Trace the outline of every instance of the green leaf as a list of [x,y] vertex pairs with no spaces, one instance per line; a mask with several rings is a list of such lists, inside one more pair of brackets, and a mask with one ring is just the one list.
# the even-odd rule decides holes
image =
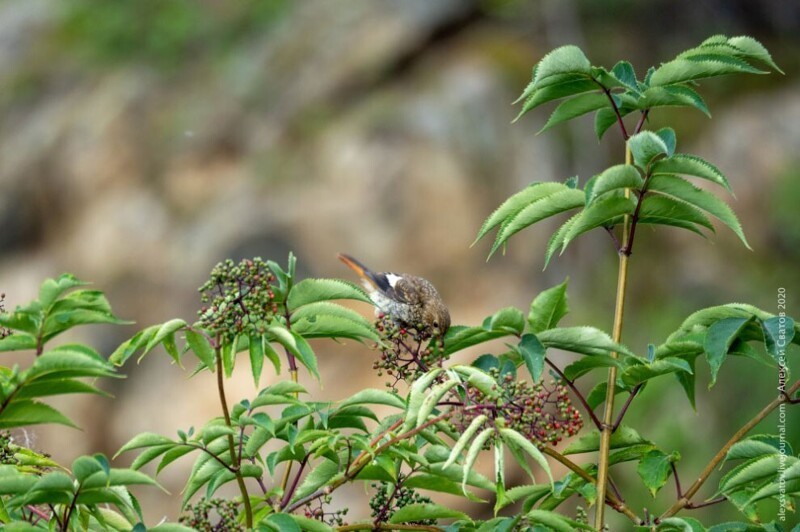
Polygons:
[[538,133],[541,133],[560,123],[570,120],[596,110],[610,106],[610,102],[608,98],[604,93],[593,92],[577,95],[559,104],[553,112],[546,123]]
[[323,460],[320,464],[315,467],[304,479],[294,495],[293,500],[298,500],[312,493],[317,489],[324,485],[337,475],[339,471],[338,464],[330,460]]
[[158,434],[149,432],[145,432],[137,435],[129,441],[114,454],[114,459],[124,452],[136,449],[169,444],[174,444],[177,442]]
[[358,392],[354,395],[342,401],[339,406],[342,408],[349,406],[367,404],[378,404],[390,406],[400,409],[406,409],[405,401],[396,394],[384,390],[376,389],[365,389]]
[[504,331],[510,334],[518,335],[522,333],[525,323],[525,319],[522,311],[514,307],[506,307],[499,310],[491,316],[487,325],[490,330],[497,331]]
[[75,428],[79,428],[73,422],[57,410],[46,404],[29,400],[21,400],[9,403],[0,413],[0,428],[9,428],[29,425],[51,423],[60,424]]
[[648,191],[660,193],[676,198],[712,214],[730,228],[740,239],[747,248],[751,249],[745,237],[740,223],[733,211],[727,204],[712,194],[693,185],[684,179],[674,175],[660,174],[652,177],[648,184]]
[[675,154],[667,158],[658,161],[651,167],[651,172],[653,176],[661,174],[677,174],[693,176],[708,180],[717,184],[723,187],[732,194],[732,190],[726,178],[718,168],[701,158],[693,155],[685,154]]
[[584,93],[590,91],[595,91],[599,90],[599,86],[593,81],[589,79],[577,78],[569,78],[561,82],[536,90],[528,96],[523,105],[522,109],[514,121],[515,122],[528,112],[541,105],[548,102],[566,97]]
[[598,227],[612,225],[616,220],[625,215],[634,213],[635,207],[635,203],[632,199],[618,196],[610,196],[599,199],[582,211],[577,219],[570,227],[563,237],[562,252],[572,240],[581,234]]
[[0,339],[0,352],[26,350],[31,350],[36,348],[36,340],[32,335],[21,332],[14,332],[14,333],[4,338]]
[[[310,532],[334,532],[333,528],[320,520],[306,517],[301,515],[290,514],[291,518],[296,522],[299,527],[299,530]],[[285,529],[281,528],[279,530],[283,531]]]
[[649,109],[658,107],[679,106],[687,106],[696,108],[710,118],[711,114],[705,102],[698,92],[690,87],[683,85],[672,85],[664,87],[650,87],[643,92],[641,97],[637,102],[637,107],[644,109]]
[[555,348],[582,354],[591,355],[611,353],[615,352],[624,355],[635,356],[630,350],[621,344],[614,342],[608,334],[593,327],[582,326],[578,327],[557,328],[540,332],[537,336],[540,342],[548,348]]
[[[739,460],[746,460],[766,455],[779,453],[781,445],[779,437],[760,434],[749,437],[734,444],[728,451],[724,461]],[[786,454],[792,454],[790,448]],[[787,442],[783,441],[784,449]]]
[[494,433],[494,428],[489,427],[483,430],[473,441],[469,448],[463,467],[462,480],[461,484],[463,493],[466,494],[467,492],[466,488],[470,473],[472,470],[476,460],[484,445],[492,434]]
[[189,347],[196,356],[200,362],[213,372],[215,369],[215,356],[214,351],[206,336],[192,329],[187,328],[184,332],[187,343]]
[[774,70],[782,74],[785,74],[776,64],[767,50],[761,43],[749,36],[738,36],[728,39],[727,43],[741,51],[745,57],[756,59],[764,63]]
[[583,530],[595,530],[589,525],[572,520],[550,511],[538,509],[534,509],[526,514],[527,519],[533,524],[542,524],[556,532],[573,532],[578,529]]
[[764,336],[765,349],[776,361],[780,363],[781,354],[784,350],[793,340],[795,336],[795,323],[792,318],[781,316],[775,316],[773,317],[759,320]]
[[478,233],[478,235],[472,245],[473,246],[491,230],[501,224],[508,218],[517,213],[528,205],[557,192],[565,190],[564,184],[551,182],[545,183],[538,182],[532,184],[508,198],[486,219]]
[[640,444],[622,448],[622,449],[614,452],[609,455],[609,465],[612,465],[633,460],[639,460],[642,456],[657,448],[652,444]]
[[[605,401],[607,390],[607,382],[600,382],[587,394],[586,399],[590,408],[594,409]],[[615,387],[615,396],[621,393],[629,390],[621,385],[621,381],[619,378]]]
[[292,515],[279,513],[275,513],[268,516],[266,520],[268,523],[274,525],[279,532],[303,532],[299,525],[295,520]]
[[255,386],[258,387],[264,363],[264,344],[267,343],[262,335],[254,335],[249,337],[248,348],[252,374]]
[[86,285],[87,283],[78,279],[71,274],[67,273],[63,273],[56,279],[49,278],[44,281],[40,287],[38,301],[43,308],[48,309],[63,293],[72,288]]
[[631,366],[624,370],[621,375],[621,378],[626,385],[634,386],[656,377],[670,373],[683,372],[691,374],[693,370],[692,366],[684,359],[672,357],[661,358],[650,363]]
[[675,150],[677,141],[675,131],[669,127],[665,127],[660,129],[655,132],[658,137],[662,140],[668,149],[667,154],[668,157],[674,155]]
[[83,377],[106,376],[115,376],[114,368],[90,349],[79,345],[64,345],[50,351],[45,352],[37,358],[33,365],[23,373],[23,377],[27,382],[45,378]]
[[634,92],[638,92],[638,84],[633,66],[628,61],[620,61],[611,69],[611,75],[618,81],[628,89]]
[[[601,140],[607,130],[617,123],[617,116],[613,109],[609,107],[605,107],[597,110],[594,120],[594,130],[598,140]],[[623,115],[623,110],[620,109],[621,116],[624,116],[630,112],[626,111]]]
[[[751,483],[760,483],[768,479],[777,475],[780,467],[784,466],[786,462],[785,457],[779,454],[774,454],[766,455],[754,458],[738,466],[730,471],[720,480],[719,493],[729,493],[737,490]],[[796,464],[797,459],[793,460]]]
[[740,73],[765,74],[767,72],[754,68],[744,61],[734,57],[712,54],[675,59],[661,65],[653,74],[650,79],[650,86],[663,86],[727,74]]
[[726,318],[715,323],[709,328],[705,338],[704,347],[707,361],[711,369],[711,380],[709,384],[709,389],[715,384],[718,371],[723,363],[730,348],[733,343],[746,326],[751,322],[753,318]]
[[327,301],[321,301],[319,302],[306,304],[294,311],[291,316],[291,321],[293,325],[304,319],[311,321],[322,315],[346,319],[354,322],[368,329],[372,330],[372,323],[360,314],[350,309],[338,304]]
[[348,338],[359,341],[367,339],[377,342],[380,338],[373,328],[370,324],[365,325],[359,321],[355,321],[347,318],[326,314],[321,314],[311,318],[298,320],[293,326],[293,331],[306,338]]
[[76,479],[81,483],[94,473],[104,471],[103,467],[94,457],[88,456],[80,456],[73,461],[72,466],[72,472]]
[[529,333],[523,335],[518,346],[518,350],[534,383],[538,382],[541,376],[544,367],[545,355],[546,349],[535,335]]
[[627,143],[636,165],[643,169],[648,168],[657,158],[669,155],[669,148],[661,138],[653,132],[649,131],[642,131],[628,138]]
[[267,331],[274,337],[276,341],[282,345],[303,364],[316,379],[320,379],[318,369],[316,356],[307,341],[293,331],[288,330],[282,326],[275,325],[268,327]]
[[488,419],[487,415],[477,415],[472,421],[468,427],[463,431],[458,439],[453,446],[448,458],[443,467],[446,468],[454,464],[468,444],[481,428]]
[[657,492],[665,485],[671,473],[671,464],[680,459],[680,456],[676,451],[668,455],[661,451],[656,449],[647,453],[641,459],[637,468],[637,472],[644,484],[648,489],[652,497],[655,497]]
[[489,255],[490,257],[514,234],[529,226],[556,214],[574,209],[584,205],[585,197],[584,193],[579,190],[566,187],[562,185],[563,189],[559,192],[553,193],[526,206],[505,221],[499,230],[495,241]]
[[687,224],[695,224],[706,228],[711,231],[715,230],[709,219],[697,208],[687,203],[665,195],[655,194],[648,194],[642,202],[639,214],[639,223],[683,227]]
[[388,522],[392,524],[396,524],[405,523],[430,519],[446,519],[450,518],[457,519],[465,519],[469,520],[469,516],[463,512],[455,510],[433,503],[414,503],[402,507],[394,513]]
[[[553,480],[552,473],[545,457],[531,441],[512,429],[502,428],[499,431],[501,437],[508,445],[520,449],[529,455],[546,473],[550,481],[551,489],[553,486]],[[535,482],[534,478],[531,479]]]
[[[653,443],[641,437],[633,428],[622,425],[611,435],[611,449],[621,449],[629,446]],[[591,432],[572,442],[565,448],[562,454],[566,455],[593,452],[599,450],[600,442],[600,433],[596,430],[592,430]]]
[[534,87],[541,86],[543,81],[555,75],[568,74],[575,74],[588,75],[591,70],[591,64],[579,47],[572,45],[566,45],[553,50],[543,57],[537,65],[535,71],[533,78]]
[[574,381],[594,369],[601,368],[606,368],[614,366],[621,369],[625,366],[619,360],[607,355],[601,355],[597,354],[579,359],[564,368],[564,373],[567,379]]
[[641,189],[644,183],[643,179],[634,166],[622,164],[610,167],[590,180],[585,187],[586,203],[587,207],[591,205],[595,200],[604,194],[612,191],[629,188],[637,190]]
[[582,212],[579,212],[567,220],[551,237],[546,250],[545,259],[543,270],[546,269],[549,262],[557,249],[563,246],[565,236],[571,229],[574,224],[580,219]]
[[568,280],[560,284],[543,291],[535,297],[531,304],[528,319],[529,328],[532,333],[536,333],[557,327],[558,323],[569,311],[566,292],[567,288]]
[[305,279],[292,287],[287,300],[287,306],[291,312],[304,305],[315,302],[331,300],[350,299],[364,302],[372,304],[371,300],[361,288],[354,284],[343,280],[335,279]]

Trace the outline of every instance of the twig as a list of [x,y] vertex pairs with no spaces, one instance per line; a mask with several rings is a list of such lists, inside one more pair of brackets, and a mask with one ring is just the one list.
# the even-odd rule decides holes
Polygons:
[[581,403],[589,415],[598,430],[602,430],[602,423],[593,411],[584,397],[574,384],[574,382],[567,378],[561,370],[551,361],[547,358],[545,358],[545,362],[550,366],[569,387],[573,392]]
[[616,431],[620,425],[632,401],[638,392],[641,388],[642,384],[641,383],[636,385],[630,393],[627,399],[619,413],[612,427],[612,432]]
[[309,459],[310,455],[306,455],[300,463],[299,469],[289,489],[285,492],[280,504],[280,507],[283,508],[288,504],[296,490],[298,485],[304,469]]

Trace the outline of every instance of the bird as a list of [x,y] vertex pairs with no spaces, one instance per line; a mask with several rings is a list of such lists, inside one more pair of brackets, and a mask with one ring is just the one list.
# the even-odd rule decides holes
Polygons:
[[354,258],[341,252],[338,257],[343,263],[356,272],[376,307],[376,313],[384,313],[401,326],[415,329],[421,333],[442,338],[450,326],[450,313],[433,284],[419,276],[386,272],[374,272]]

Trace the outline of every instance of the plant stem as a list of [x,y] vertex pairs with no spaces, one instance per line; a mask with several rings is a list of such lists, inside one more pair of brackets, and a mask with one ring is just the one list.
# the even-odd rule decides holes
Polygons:
[[[606,396],[603,417],[603,421],[599,453],[597,481],[597,494],[599,500],[605,500],[607,491],[608,461],[610,450],[610,443],[613,427],[614,402],[616,389],[617,367],[611,366],[608,372]],[[616,342],[621,341],[624,312],[624,305],[627,283],[629,255],[620,251],[619,256],[618,278],[612,339]],[[594,527],[601,531],[604,524],[604,505],[599,504],[596,510]],[[629,248],[632,235],[628,231],[630,220],[626,215],[623,225],[623,234],[622,241],[626,243],[625,247]],[[625,160],[627,165],[631,165],[632,159],[630,150],[626,145]],[[617,359],[618,353],[612,352],[611,356]],[[626,197],[631,193],[626,188]]]
[[[245,510],[246,527],[249,529],[253,527],[253,516],[251,504],[244,479],[241,473],[240,463],[236,453],[236,448],[232,434],[228,434],[227,437],[232,466],[242,497]],[[224,370],[222,360],[221,348],[216,346],[215,350],[217,370],[217,383],[219,398],[225,421],[227,426],[232,429],[232,424],[227,403],[224,387]],[[219,340],[216,345],[219,345]]]
[[800,380],[798,380],[791,387],[787,389],[785,395],[780,395],[769,403],[749,421],[738,430],[715,455],[702,471],[697,479],[673,505],[659,517],[660,521],[674,515],[691,504],[690,500],[700,489],[717,466],[725,457],[732,446],[740,440],[751,430],[776,408],[782,404],[789,402],[787,397],[791,397],[800,387]]
[[586,400],[574,384],[574,381],[569,380],[564,374],[553,362],[546,358],[545,357],[545,362],[553,369],[570,388],[586,410],[598,430],[602,430],[602,424],[588,404]]
[[612,429],[612,433],[616,431],[620,425],[622,421],[627,410],[638,392],[641,388],[642,384],[640,383],[633,388],[630,393],[627,399],[619,413],[613,425]]
[[285,493],[281,501],[280,507],[282,508],[286,506],[290,501],[297,488],[304,469],[307,463],[310,456],[306,455],[302,460],[298,471],[293,481],[291,486]]
[[[597,480],[589,474],[582,468],[551,447],[545,447],[541,449],[543,453],[553,458],[577,474],[586,481],[597,484]],[[632,511],[627,507],[625,503],[612,493],[609,493],[604,496],[605,504],[610,506],[615,510],[625,515],[633,522],[640,525],[644,522]],[[605,506],[599,503],[598,508]]]

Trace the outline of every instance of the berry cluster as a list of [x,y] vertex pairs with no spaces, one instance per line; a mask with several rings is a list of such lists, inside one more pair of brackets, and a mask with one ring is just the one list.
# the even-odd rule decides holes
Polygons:
[[0,434],[0,464],[7,465],[18,465],[19,461],[16,457],[13,442],[13,438],[9,431],[2,431]]
[[578,410],[572,406],[566,386],[552,379],[547,386],[543,380],[533,385],[526,381],[516,380],[512,374],[508,373],[501,375],[498,369],[494,368],[488,371],[498,383],[497,390],[499,394],[495,397],[488,397],[479,390],[471,386],[454,392],[457,400],[472,408],[463,409],[451,420],[456,431],[463,432],[475,418],[481,415],[488,415],[487,426],[493,425],[493,420],[501,418],[505,420],[505,425],[539,444],[557,444],[564,438],[577,434],[583,425],[583,420]]
[[[372,511],[371,516],[375,521],[376,524],[388,521],[397,510],[406,506],[413,504],[425,504],[432,503],[431,499],[425,496],[420,495],[412,488],[403,487],[402,483],[405,477],[400,475],[396,484],[383,482],[370,485],[377,490],[369,502]],[[408,524],[427,525],[433,525],[437,522],[431,519],[412,522]]]
[[[222,499],[211,499],[201,498],[197,503],[188,507],[186,513],[179,518],[180,523],[201,532],[230,531],[244,531],[244,529],[237,521],[237,504],[233,501]],[[211,523],[211,516],[212,512],[217,513],[218,519],[215,523]]]
[[382,341],[377,345],[381,357],[373,363],[373,369],[377,371],[378,376],[385,374],[395,380],[386,382],[386,386],[396,391],[398,382],[403,381],[407,383],[411,382],[434,367],[441,367],[447,357],[443,350],[443,340],[439,337],[433,337],[421,327],[415,328],[405,327],[397,323],[386,314],[379,314],[375,327],[381,336]]
[[331,495],[327,495],[316,501],[317,505],[312,508],[312,503],[306,504],[304,511],[305,517],[320,521],[332,527],[336,526],[339,527],[347,524],[344,520],[344,516],[348,513],[349,509],[345,508],[331,512],[325,512],[325,506],[330,504],[331,500]]
[[232,343],[237,335],[262,334],[278,310],[278,305],[273,285],[275,278],[265,262],[260,258],[242,260],[237,264],[229,259],[216,265],[212,270],[209,280],[199,288],[203,305],[198,313],[201,325],[212,333],[221,335],[223,343]]
[[[0,293],[0,315],[6,313],[4,304],[6,295],[5,293]],[[0,339],[10,336],[11,332],[8,328],[0,326]]]

